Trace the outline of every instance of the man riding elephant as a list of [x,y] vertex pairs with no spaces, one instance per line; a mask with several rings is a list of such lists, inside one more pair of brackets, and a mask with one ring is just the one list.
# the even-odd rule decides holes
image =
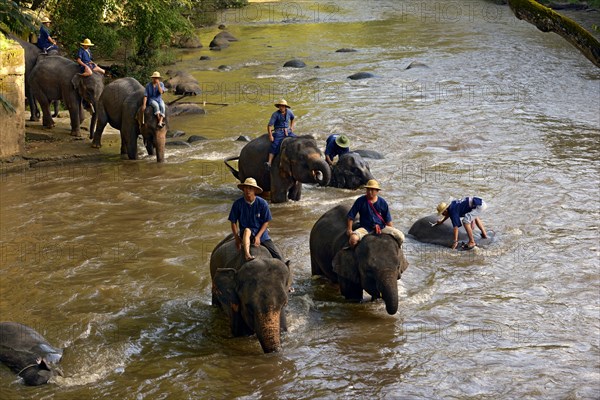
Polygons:
[[286,137],[292,137],[297,136],[293,133],[294,125],[294,121],[295,117],[289,105],[285,99],[282,99],[278,102],[274,104],[279,110],[273,113],[268,123],[267,130],[271,144],[269,152],[268,160],[266,164],[267,169],[270,170],[273,159],[279,153],[282,140]]
[[283,261],[281,253],[277,247],[270,238],[267,229],[272,218],[268,204],[263,198],[255,196],[263,191],[257,184],[255,179],[251,178],[247,178],[244,182],[237,185],[239,189],[243,191],[244,195],[233,203],[228,219],[231,221],[231,227],[238,251],[243,249],[245,261],[249,261],[255,258],[250,252],[250,246],[251,244],[257,247],[261,245],[265,247],[273,257]]

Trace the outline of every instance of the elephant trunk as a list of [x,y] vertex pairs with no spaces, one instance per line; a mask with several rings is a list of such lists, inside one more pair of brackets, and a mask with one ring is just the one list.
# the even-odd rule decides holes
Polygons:
[[382,280],[378,284],[378,288],[384,301],[386,305],[386,310],[388,314],[393,315],[398,311],[398,299],[397,272],[394,276],[389,276]]
[[166,136],[167,130],[166,126],[161,128],[157,128],[155,136],[156,157],[158,163],[164,162],[164,157],[166,142]]
[[280,341],[280,310],[271,309],[263,314],[258,315],[256,318],[256,324],[255,331],[264,353],[278,352],[281,348]]
[[309,167],[316,183],[317,183],[321,186],[327,186],[331,178],[332,173],[331,169],[325,160],[320,158],[318,159],[312,159],[309,163]]

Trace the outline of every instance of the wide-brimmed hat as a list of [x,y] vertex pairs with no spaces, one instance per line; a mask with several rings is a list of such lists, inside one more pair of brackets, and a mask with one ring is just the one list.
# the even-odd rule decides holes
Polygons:
[[47,17],[43,17],[41,21],[41,23],[49,23],[52,21]]
[[283,105],[287,108],[291,108],[291,105],[290,107],[285,99],[282,99],[280,100],[274,104],[275,106],[276,107],[280,107],[278,106]]
[[372,179],[367,182],[367,184],[363,187],[367,189],[372,189],[381,190],[381,188],[379,184],[375,179]]
[[80,43],[80,45],[85,46],[94,46],[94,45],[91,41],[91,40],[87,38],[85,39],[84,40],[84,41]]
[[160,80],[161,76],[160,73],[158,71],[154,71],[152,75],[151,74],[150,78],[159,78]]
[[347,148],[350,146],[350,142],[349,138],[345,135],[339,135],[336,139],[335,141],[338,146],[342,148]]
[[258,186],[256,180],[253,178],[246,178],[244,182],[237,185],[237,187],[241,190],[243,190],[243,187],[246,186],[252,187],[256,189],[256,194],[259,194],[263,192],[262,188]]
[[449,206],[450,205],[444,202],[440,202],[436,208],[438,213],[439,214],[441,215]]

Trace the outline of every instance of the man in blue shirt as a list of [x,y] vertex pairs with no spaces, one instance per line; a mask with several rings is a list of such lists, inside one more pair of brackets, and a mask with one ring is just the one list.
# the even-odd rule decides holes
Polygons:
[[483,223],[479,217],[482,212],[486,210],[487,204],[480,197],[468,197],[458,200],[453,200],[449,205],[443,202],[437,205],[438,214],[445,217],[441,220],[436,221],[438,225],[443,223],[446,219],[450,218],[453,226],[454,239],[452,249],[457,249],[459,228],[461,225],[461,219],[468,236],[469,240],[466,246],[467,249],[473,249],[476,245],[473,234],[473,226],[475,223],[480,230],[482,238],[488,238]]
[[[374,234],[378,235],[383,233],[392,235],[402,246],[404,239],[404,234],[392,226],[392,220],[387,202],[383,198],[378,196],[378,193],[381,189],[377,181],[373,179],[368,181],[365,186],[366,194],[357,198],[348,214],[347,227],[347,234],[349,237],[349,243],[351,247],[355,247],[363,237],[368,234]],[[360,229],[352,230],[353,221],[358,213],[360,216]]]
[[51,22],[48,17],[43,17],[41,22],[40,31],[40,35],[38,36],[37,45],[42,51],[45,54],[53,50],[59,51],[55,41],[50,35],[49,28]]
[[284,138],[289,136],[292,137],[297,136],[293,133],[294,125],[294,121],[295,117],[288,104],[285,99],[282,99],[278,102],[274,104],[279,110],[273,113],[268,123],[267,130],[271,144],[269,152],[268,162],[266,164],[267,169],[270,170],[273,158],[279,153],[281,144]]
[[160,72],[156,71],[151,76],[152,81],[146,85],[144,98],[142,106],[142,112],[144,112],[148,103],[154,108],[154,114],[157,116],[159,128],[164,126],[164,120],[166,113],[166,107],[161,95],[166,91],[164,84],[160,81],[161,77]]
[[238,184],[238,188],[242,190],[245,195],[233,203],[228,219],[231,223],[231,227],[238,250],[243,249],[245,259],[248,261],[254,259],[250,252],[250,247],[251,243],[255,246],[262,245],[267,248],[272,256],[283,261],[280,251],[270,238],[267,230],[269,222],[272,218],[267,201],[255,195],[262,193],[263,190],[257,184],[255,179],[251,178],[247,178],[243,183]]
[[350,142],[346,135],[332,134],[326,139],[325,158],[329,165],[333,165],[333,161],[336,156],[340,156],[350,152],[349,146]]
[[83,76],[91,76],[94,71],[104,74],[105,72],[104,70],[95,64],[92,60],[92,56],[90,47],[95,45],[87,37],[81,44],[80,42],[81,47],[79,48],[77,57],[76,61],[80,66],[80,74]]

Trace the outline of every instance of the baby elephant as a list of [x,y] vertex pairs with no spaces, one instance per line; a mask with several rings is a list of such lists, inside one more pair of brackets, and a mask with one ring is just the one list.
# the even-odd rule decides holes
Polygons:
[[37,332],[28,326],[14,322],[0,322],[0,361],[6,365],[20,377],[24,380],[25,384],[33,386],[39,385],[47,383],[50,378],[58,374],[62,376],[62,371],[55,365],[62,359],[63,350],[52,346]]

